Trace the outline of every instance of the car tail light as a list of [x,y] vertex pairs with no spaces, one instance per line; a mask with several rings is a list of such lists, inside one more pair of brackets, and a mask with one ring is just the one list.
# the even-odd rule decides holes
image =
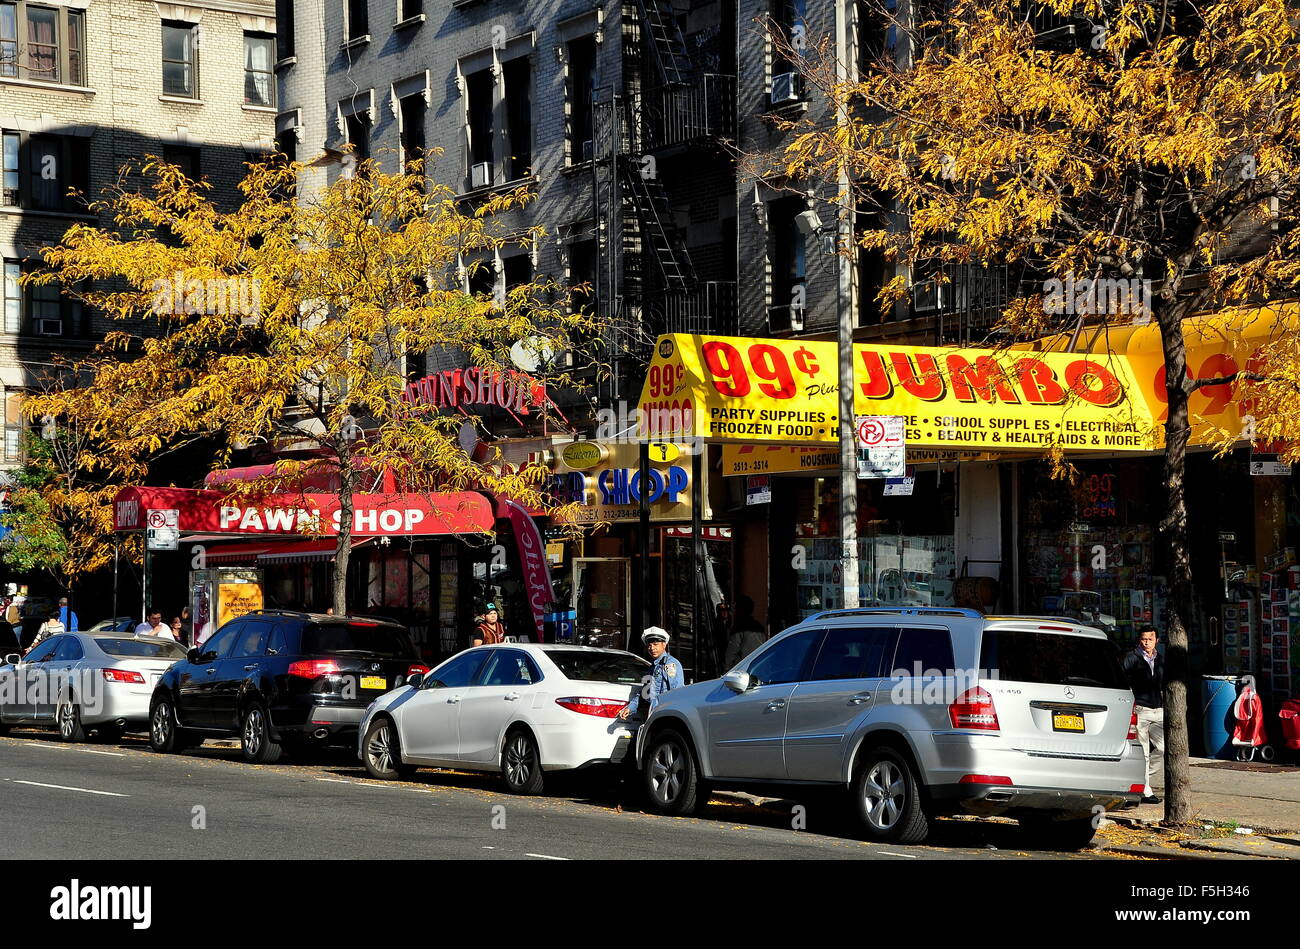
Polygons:
[[991,695],[980,686],[968,690],[951,703],[948,708],[951,723],[954,728],[960,728],[984,730],[1000,730],[999,721]]
[[426,674],[431,670],[427,666],[420,664],[411,664],[407,670],[406,675],[408,678],[417,674]]
[[332,659],[315,659],[313,660],[301,660],[290,662],[288,669],[288,675],[308,678],[313,678],[339,672],[340,668],[336,660]]
[[145,679],[141,673],[133,671],[114,669],[109,668],[102,670],[104,681],[135,684],[145,684]]
[[1056,625],[1039,625],[1037,629],[1042,630],[1070,632],[1073,631],[1072,627]]
[[556,699],[556,704],[575,712],[605,718],[614,718],[628,703],[593,697],[564,697]]
[[1138,731],[1138,721],[1136,713],[1136,703],[1134,703],[1130,720],[1127,740],[1134,741],[1139,740]]
[[1145,795],[1146,791],[1145,785],[1137,784],[1132,784],[1129,789],[1130,793],[1136,793]]
[[993,775],[967,774],[960,779],[958,783],[967,784],[984,784],[1013,786],[1013,782],[1010,777]]

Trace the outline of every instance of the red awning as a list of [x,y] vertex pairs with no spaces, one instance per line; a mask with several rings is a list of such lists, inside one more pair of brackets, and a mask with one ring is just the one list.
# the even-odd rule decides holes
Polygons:
[[[254,543],[232,544],[206,550],[205,557],[209,563],[262,564],[287,564],[317,562],[333,562],[337,543],[333,540],[296,540],[276,541],[272,540]],[[373,542],[370,539],[353,542],[351,546],[352,552]],[[190,538],[182,543],[193,542],[197,538]]]
[[[231,498],[223,491],[170,488],[129,487],[117,492],[114,508],[114,528],[119,531],[142,530],[149,526],[175,525],[181,533],[210,533],[282,537],[312,524],[313,532],[328,538],[339,533],[340,500],[336,494],[314,493],[285,493],[245,499]],[[406,537],[488,533],[495,523],[493,502],[482,493],[467,491],[426,493],[360,493],[353,495],[352,534],[357,537]]]

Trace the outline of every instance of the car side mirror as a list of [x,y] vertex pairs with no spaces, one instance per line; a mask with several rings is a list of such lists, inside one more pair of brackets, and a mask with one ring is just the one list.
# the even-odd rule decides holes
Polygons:
[[727,673],[723,678],[723,683],[734,692],[738,693],[742,693],[748,690],[750,686],[750,677],[747,672],[739,671]]
[[12,653],[5,656],[4,660],[5,664],[15,665],[21,662],[22,656],[16,653]]
[[186,661],[192,664],[198,664],[201,660],[201,652],[199,648],[195,647],[188,650],[186,654]]
[[407,685],[416,689],[420,688],[424,678],[424,673],[417,673],[410,676],[407,680]]

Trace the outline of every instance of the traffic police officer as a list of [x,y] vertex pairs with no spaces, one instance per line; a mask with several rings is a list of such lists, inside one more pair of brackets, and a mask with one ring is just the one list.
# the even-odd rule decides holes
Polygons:
[[652,664],[648,683],[641,691],[633,695],[630,703],[619,714],[619,718],[626,720],[637,713],[643,696],[648,702],[648,711],[653,710],[662,694],[685,685],[681,664],[667,652],[668,633],[660,627],[649,627],[642,633],[642,641],[646,644]]

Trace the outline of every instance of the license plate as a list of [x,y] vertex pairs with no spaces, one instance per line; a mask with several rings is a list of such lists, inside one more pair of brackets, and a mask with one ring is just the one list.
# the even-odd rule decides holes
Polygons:
[[387,690],[387,681],[385,677],[371,676],[363,676],[361,679],[361,688],[365,690]]
[[1080,714],[1061,712],[1054,712],[1052,721],[1053,731],[1066,732],[1074,732],[1081,733],[1085,731],[1084,716]]

